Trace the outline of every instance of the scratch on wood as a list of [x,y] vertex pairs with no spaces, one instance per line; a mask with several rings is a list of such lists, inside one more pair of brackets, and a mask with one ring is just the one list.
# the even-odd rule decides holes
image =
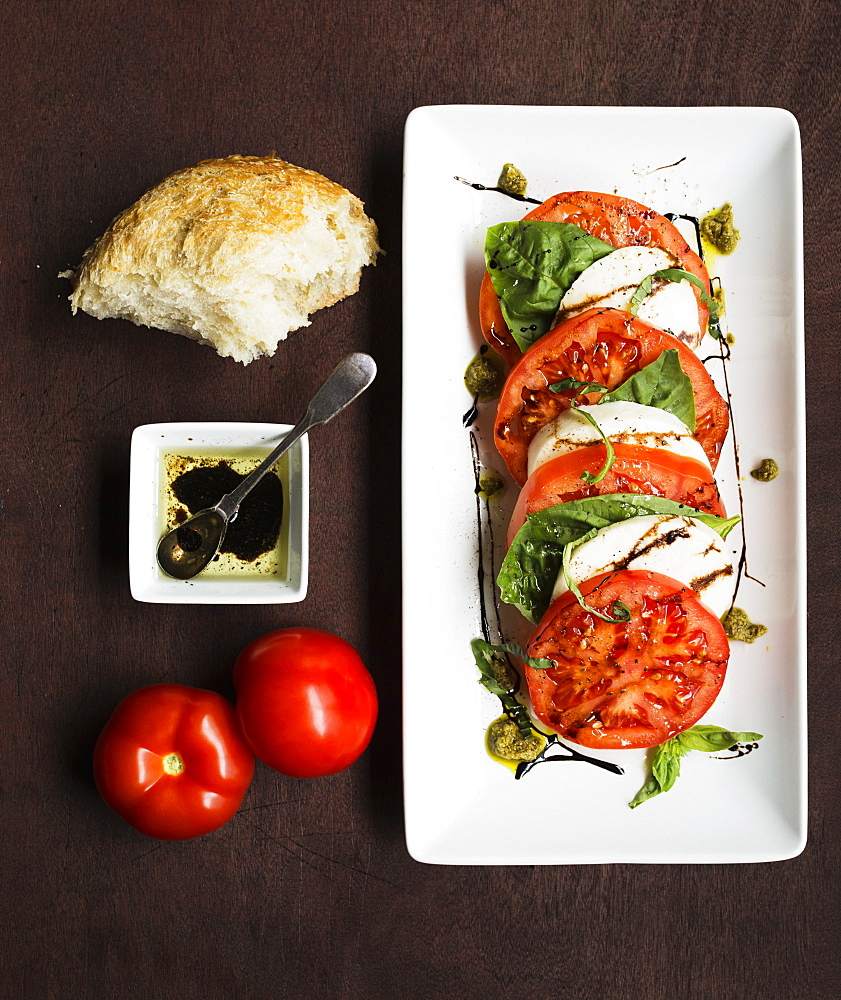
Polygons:
[[332,882],[337,881],[333,877],[311,862],[307,858],[291,849],[278,837],[257,824],[257,828],[270,840],[274,842],[289,855],[299,860],[321,876]]
[[84,397],[71,407],[58,416],[52,423],[47,426],[47,431],[65,419],[82,406],[109,388],[110,386],[132,374],[130,371],[117,376],[104,385],[98,388],[93,392]]
[[142,859],[154,853],[159,850],[166,845],[162,843],[153,847],[149,850],[142,853],[130,859],[130,863],[133,863]]
[[353,865],[349,865],[337,859],[316,851],[285,834],[278,836],[260,826],[255,824],[263,834],[321,874],[327,878],[331,878],[326,873],[310,862],[301,854],[297,854],[288,847],[280,838],[295,846],[302,852],[313,857],[318,858],[348,871],[366,876],[396,889],[401,888],[397,884],[374,873],[367,869],[359,868]]
[[292,804],[296,804],[304,801],[304,798],[296,798],[292,799],[286,799],[249,806],[245,808],[241,808],[238,813],[242,814],[263,809]]

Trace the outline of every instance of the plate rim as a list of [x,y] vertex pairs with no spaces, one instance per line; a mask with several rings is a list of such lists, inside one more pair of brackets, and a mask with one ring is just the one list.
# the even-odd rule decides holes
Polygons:
[[[713,116],[723,113],[746,117],[769,116],[787,127],[794,167],[790,191],[795,224],[790,238],[793,252],[791,314],[797,328],[793,333],[793,368],[794,438],[796,449],[796,484],[793,495],[796,518],[797,595],[796,644],[798,662],[795,680],[797,707],[798,796],[788,849],[761,851],[740,858],[727,853],[700,858],[668,858],[649,861],[630,858],[570,858],[549,860],[531,856],[520,859],[486,860],[460,857],[432,856],[420,844],[410,823],[409,792],[405,776],[411,772],[407,731],[407,706],[405,693],[403,707],[404,818],[407,848],[413,859],[424,863],[463,864],[736,863],[783,861],[798,856],[805,848],[808,836],[807,645],[806,615],[807,601],[805,342],[802,152],[799,124],[793,113],[783,107],[722,105],[682,107],[677,106],[555,105],[480,104],[428,104],[413,109],[406,118],[404,133],[403,237],[403,307],[404,329],[403,373],[404,383],[402,432],[403,438],[402,482],[404,501],[407,494],[407,460],[406,437],[407,395],[405,391],[410,354],[405,345],[406,320],[412,298],[409,274],[404,262],[411,256],[409,222],[415,207],[409,203],[415,181],[410,154],[417,130],[428,121],[440,116],[455,122],[461,115],[527,114],[532,115],[604,114],[666,116]],[[403,660],[404,690],[406,685],[407,653],[406,615],[404,606]],[[405,564],[407,526],[404,502],[401,526]]]

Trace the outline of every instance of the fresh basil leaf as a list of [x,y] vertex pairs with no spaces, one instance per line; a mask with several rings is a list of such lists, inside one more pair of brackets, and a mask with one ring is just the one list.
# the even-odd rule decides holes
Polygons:
[[627,310],[636,316],[644,299],[652,292],[654,275],[650,274],[645,277],[636,289],[631,298]]
[[715,339],[719,338],[721,334],[719,323],[720,317],[719,305],[707,292],[703,281],[695,275],[690,272],[680,268],[666,268],[655,272],[645,277],[633,294],[628,307],[630,312],[636,315],[643,301],[652,291],[654,279],[657,278],[673,282],[685,280],[692,284],[699,289],[701,301],[709,310],[708,330]]
[[547,669],[555,665],[551,660],[540,658],[529,658],[520,646],[514,643],[491,644],[482,639],[476,638],[471,641],[471,647],[480,676],[479,683],[491,693],[499,697],[507,715],[514,720],[522,736],[528,739],[532,734],[533,726],[527,709],[515,696],[519,683],[519,679],[504,657],[507,652],[518,657],[536,669]]
[[708,752],[714,752],[731,747],[737,743],[750,743],[759,741],[763,738],[761,734],[746,732],[736,732],[712,725],[697,725],[679,734],[676,738],[686,750],[694,750]]
[[575,547],[588,537],[594,535],[596,531],[591,531],[585,538],[573,543],[568,543],[563,550],[561,571],[563,575],[566,586],[576,599],[579,605],[585,610],[606,622],[616,624],[630,621],[630,611],[624,603],[619,601],[614,601],[613,609],[614,617],[599,611],[586,603],[577,584],[572,577],[569,571],[569,565],[571,554]]
[[627,401],[655,407],[668,411],[677,417],[694,433],[696,426],[695,400],[691,381],[681,367],[677,349],[669,349],[662,352],[657,359],[637,372],[617,388],[605,394],[600,400],[600,404],[619,401]]
[[699,724],[678,734],[658,747],[652,761],[651,774],[630,804],[631,809],[656,795],[671,789],[680,773],[680,758],[691,750],[711,752],[727,749],[737,743],[754,743],[763,738],[761,734],[746,732],[742,733],[728,730],[714,725]]
[[584,392],[594,391],[607,392],[607,387],[598,383],[581,381],[572,378],[568,378],[556,383],[549,384],[549,389],[554,392],[559,393],[574,389],[577,396]]
[[592,414],[588,411],[582,408],[573,406],[573,409],[596,429],[605,444],[606,450],[606,459],[601,469],[595,476],[591,473],[586,471],[581,474],[580,478],[589,485],[596,485],[603,480],[613,465],[615,460],[615,452],[611,442],[605,434]]
[[480,675],[480,683],[491,693],[501,698],[511,691],[510,686],[500,681],[502,671],[495,663],[494,646],[479,638],[471,640],[471,647]]
[[619,600],[615,600],[612,609],[614,615],[617,620],[625,622],[630,621],[631,615],[630,610],[626,604]]
[[545,658],[529,657],[521,646],[512,642],[506,642],[493,647],[495,651],[503,653],[509,653],[515,656],[519,659],[526,665],[534,669],[549,669],[557,665],[551,659]]
[[655,272],[655,277],[662,278],[672,282],[687,281],[699,289],[701,301],[709,309],[711,319],[718,319],[718,305],[715,301],[707,292],[703,281],[695,275],[686,270],[678,268],[669,268]]
[[564,548],[568,543],[585,541],[599,529],[631,517],[653,514],[672,514],[692,517],[712,527],[723,539],[740,520],[739,516],[727,519],[699,512],[690,507],[664,498],[639,494],[611,494],[562,503],[530,515],[516,536],[502,563],[497,580],[502,600],[517,607],[528,620],[536,623],[548,608],[556,580],[562,569]]
[[659,784],[661,792],[669,791],[674,785],[680,774],[680,761],[686,751],[676,742],[671,740],[659,747],[652,763],[652,775]]
[[573,224],[538,221],[521,221],[501,224],[488,229],[485,247],[486,265],[506,323],[521,350],[525,351],[550,329],[562,298],[579,274],[592,264],[614,250],[613,246],[591,236]]
[[649,774],[647,779],[634,798],[629,804],[630,808],[633,809],[649,799],[659,794],[662,790],[659,783],[653,774]]
[[[492,644],[480,639],[473,639],[471,645],[478,667],[482,676],[481,683],[490,691],[489,682],[495,684],[498,689],[491,692],[499,695],[502,688],[499,678],[498,673],[493,670],[492,660],[502,656],[507,653],[514,655],[525,664],[535,669],[548,669],[554,667],[555,663],[551,659],[530,657],[520,645],[510,642]],[[515,684],[505,689],[509,691],[516,689]]]
[[651,766],[651,772],[648,778],[629,805],[632,809],[653,797],[672,788],[680,774],[680,759],[687,751],[673,738],[660,745],[655,752]]

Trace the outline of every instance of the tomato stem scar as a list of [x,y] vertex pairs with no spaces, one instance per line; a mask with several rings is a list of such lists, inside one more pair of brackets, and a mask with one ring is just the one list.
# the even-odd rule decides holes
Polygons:
[[180,774],[184,769],[184,764],[183,760],[178,753],[173,752],[164,757],[162,766],[165,773],[172,775]]

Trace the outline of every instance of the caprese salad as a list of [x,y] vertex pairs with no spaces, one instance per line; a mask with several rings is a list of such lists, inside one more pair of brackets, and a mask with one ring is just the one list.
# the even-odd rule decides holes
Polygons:
[[[572,191],[551,197],[520,221],[493,226],[487,235],[479,308],[482,335],[508,368],[497,406],[493,432],[496,448],[520,491],[509,526],[506,553],[497,579],[501,600],[514,605],[536,626],[520,658],[534,715],[545,728],[583,747],[610,749],[659,747],[672,761],[687,749],[716,750],[758,736],[698,724],[721,691],[731,651],[721,618],[732,608],[735,569],[724,539],[740,518],[727,516],[713,475],[729,428],[729,408],[695,351],[708,331],[718,337],[718,311],[704,262],[669,219],[627,197]],[[646,797],[666,789],[654,779]]]

